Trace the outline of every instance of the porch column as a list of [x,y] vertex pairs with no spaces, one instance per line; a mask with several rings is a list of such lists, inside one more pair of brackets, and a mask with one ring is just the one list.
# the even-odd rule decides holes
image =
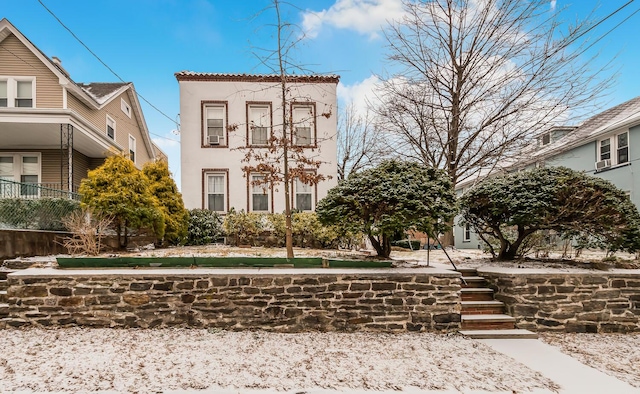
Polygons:
[[73,126],[69,124],[60,124],[60,140],[61,162],[60,171],[61,169],[61,175],[60,182],[62,187],[66,186],[68,191],[74,192],[73,187]]

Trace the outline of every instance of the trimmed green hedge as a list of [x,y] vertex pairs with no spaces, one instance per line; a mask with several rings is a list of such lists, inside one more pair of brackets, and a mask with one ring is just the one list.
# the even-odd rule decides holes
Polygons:
[[[190,267],[194,266],[201,267],[231,268],[254,267],[275,267],[279,266],[301,268],[321,268],[323,259],[318,257],[303,257],[291,259],[275,257],[125,257],[103,258],[89,258],[80,257],[76,258],[57,258],[58,265],[62,268],[106,268],[129,267],[161,267],[165,268],[176,267]],[[391,267],[391,261],[328,260],[327,260],[329,267],[337,268],[384,268]]]

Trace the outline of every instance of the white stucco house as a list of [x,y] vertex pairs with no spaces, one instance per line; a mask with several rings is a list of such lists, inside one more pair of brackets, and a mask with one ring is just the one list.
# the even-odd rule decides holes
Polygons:
[[[271,136],[283,136],[282,95],[279,75],[220,74],[183,71],[175,74],[180,88],[181,147],[181,190],[186,208],[208,209],[224,214],[232,208],[249,212],[278,213],[285,211],[285,203],[283,185],[272,184],[257,187],[254,181],[265,175],[258,172],[248,173],[243,169],[250,163],[243,161],[248,151],[268,153]],[[329,178],[311,187],[297,179],[291,182],[291,207],[301,211],[313,211],[318,201],[327,195],[328,190],[337,184],[337,102],[336,91],[339,76],[289,76],[287,82],[288,89],[286,111],[290,124],[294,125],[295,133],[290,133],[293,145],[321,164],[309,171]]]

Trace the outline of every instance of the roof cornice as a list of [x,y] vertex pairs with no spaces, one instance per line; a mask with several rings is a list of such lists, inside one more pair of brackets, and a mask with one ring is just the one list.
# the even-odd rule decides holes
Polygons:
[[[207,73],[187,71],[181,71],[174,74],[178,81],[191,81],[214,82],[265,82],[272,83],[281,81],[281,76],[273,74],[235,74],[213,73]],[[340,78],[338,75],[286,75],[286,81],[290,83],[338,83]]]

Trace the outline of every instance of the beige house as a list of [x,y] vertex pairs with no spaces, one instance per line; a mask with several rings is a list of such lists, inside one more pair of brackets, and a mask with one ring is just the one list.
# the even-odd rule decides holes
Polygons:
[[83,84],[74,82],[56,57],[49,58],[42,52],[5,18],[0,23],[0,183],[0,197],[34,197],[50,195],[56,190],[76,191],[81,180],[86,176],[88,171],[102,164],[105,158],[114,151],[128,153],[138,167],[151,160],[167,157],[152,142],[132,83],[95,83]]
[[[285,208],[283,184],[256,185],[266,175],[258,172],[247,173],[244,167],[258,163],[244,160],[248,152],[269,153],[269,138],[282,136],[282,93],[279,75],[220,74],[183,71],[175,74],[180,86],[181,150],[181,189],[186,207],[207,209],[224,214],[232,208],[249,212],[281,213]],[[330,178],[312,186],[297,178],[291,182],[291,206],[298,211],[313,211],[319,200],[326,196],[329,189],[337,184],[337,145],[336,141],[337,123],[337,99],[336,92],[339,76],[288,76],[287,115],[294,126],[290,136],[293,146],[320,164],[318,168],[308,168],[309,172]]]

